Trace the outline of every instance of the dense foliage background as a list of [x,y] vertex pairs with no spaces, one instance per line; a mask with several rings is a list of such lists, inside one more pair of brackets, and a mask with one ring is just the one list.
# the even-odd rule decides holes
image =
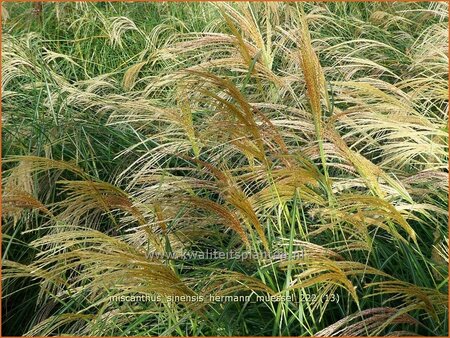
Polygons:
[[[317,335],[448,335],[448,16],[448,3],[280,3],[2,3],[2,193],[3,335]],[[245,259],[187,259],[167,257],[195,251],[253,253]],[[262,301],[167,301],[167,296],[271,296]],[[160,296],[160,301],[122,301],[112,296]]]

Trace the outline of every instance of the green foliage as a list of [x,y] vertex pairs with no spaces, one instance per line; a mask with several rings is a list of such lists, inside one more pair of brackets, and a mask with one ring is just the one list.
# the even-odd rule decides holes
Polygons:
[[[2,3],[2,103],[3,331],[4,335],[190,336],[261,336],[402,335],[448,336],[448,3],[278,3],[81,3],[44,3],[40,11],[31,3]],[[248,255],[246,259],[188,257],[187,253],[212,251]],[[149,299],[123,300],[132,296],[145,296]]]

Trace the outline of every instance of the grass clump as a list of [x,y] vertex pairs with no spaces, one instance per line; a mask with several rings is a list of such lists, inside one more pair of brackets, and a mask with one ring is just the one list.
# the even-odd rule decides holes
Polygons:
[[239,3],[44,3],[40,10],[28,3],[3,3],[2,90],[3,331],[6,335],[199,336],[253,335],[272,336],[391,335],[448,336],[448,55],[448,7],[446,3]]

